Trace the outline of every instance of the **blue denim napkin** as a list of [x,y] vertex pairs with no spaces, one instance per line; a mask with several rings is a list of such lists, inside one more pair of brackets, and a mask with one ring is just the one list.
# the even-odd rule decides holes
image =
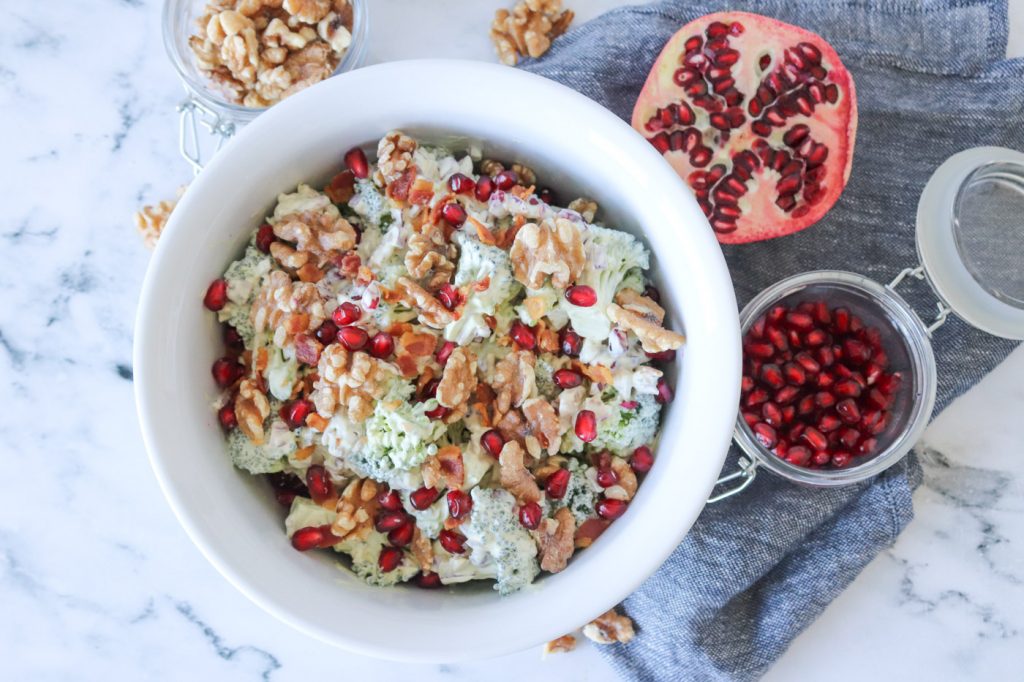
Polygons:
[[[754,1],[676,0],[610,12],[560,37],[547,55],[522,67],[577,89],[627,119],[652,63],[666,41],[680,26],[705,13],[727,9],[754,11],[810,28],[831,41],[854,76],[858,93],[860,121],[852,175],[841,200],[819,225],[789,237],[724,249],[741,305],[769,284],[796,273],[816,269],[854,270],[884,283],[917,261],[914,236],[917,199],[932,171],[954,152],[984,144],[1024,149],[1024,60],[1005,60],[1007,11],[1006,0],[772,0]],[[743,680],[757,678],[881,550],[891,545],[913,515],[911,495],[922,474],[913,455],[868,483],[831,490],[803,489],[764,473],[742,494],[706,508],[687,537],[656,574],[624,603],[640,634],[631,644],[601,648],[627,680]],[[1016,343],[986,335],[953,317],[933,337],[939,372],[938,411],[976,382],[1010,352]],[[925,318],[935,309],[935,297],[922,282],[900,290]],[[736,451],[727,460],[725,472],[736,469]]]

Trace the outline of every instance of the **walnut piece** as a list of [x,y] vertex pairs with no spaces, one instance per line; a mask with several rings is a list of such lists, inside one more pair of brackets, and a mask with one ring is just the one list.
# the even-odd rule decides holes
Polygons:
[[559,572],[565,568],[574,551],[575,519],[571,511],[566,507],[560,507],[553,518],[544,519],[536,532],[540,559],[540,565],[543,570],[553,573]]
[[626,310],[634,312],[642,316],[662,324],[665,317],[665,311],[659,304],[652,299],[639,293],[632,289],[626,288],[618,292],[615,297],[615,301]]
[[599,205],[594,201],[587,198],[581,197],[570,202],[567,208],[580,214],[587,223],[593,223]]
[[134,222],[147,247],[151,249],[155,247],[168,219],[178,200],[166,200],[153,205],[144,206],[134,214]]
[[626,460],[616,456],[611,459],[610,466],[611,470],[617,475],[617,483],[605,489],[604,493],[607,498],[627,501],[631,500],[637,491],[638,483],[636,476],[632,468]]
[[412,553],[420,568],[425,573],[431,571],[433,564],[433,546],[431,541],[416,527],[414,531],[413,539],[411,545]]
[[567,653],[572,651],[576,648],[577,642],[576,637],[570,633],[548,642],[544,645],[543,654],[545,655],[556,653]]
[[530,427],[533,435],[537,437],[542,447],[546,448],[549,455],[553,455],[560,451],[562,431],[559,417],[554,408],[548,401],[542,398],[534,398],[524,402],[522,406],[522,412]]
[[526,468],[524,462],[524,452],[521,446],[515,441],[508,441],[503,447],[499,457],[500,468],[499,477],[500,484],[514,496],[519,504],[540,501],[540,490],[533,476]]
[[455,265],[449,258],[455,256],[454,247],[444,241],[442,230],[432,230],[430,234],[415,233],[410,236],[407,244],[408,248],[404,258],[405,267],[413,277],[421,280],[430,276],[428,286],[432,289],[437,289],[450,280],[455,270]]
[[417,142],[412,138],[399,131],[390,131],[379,141],[377,154],[379,171],[384,178],[386,184],[393,182],[407,170],[414,167],[412,156],[417,147]]
[[300,21],[309,24],[315,24],[325,17],[331,11],[331,0],[284,0],[283,5],[284,10]]
[[439,449],[437,453],[426,460],[421,469],[425,487],[441,487],[442,482],[447,489],[456,490],[461,489],[465,481],[465,469],[461,449],[455,445],[448,445]]
[[491,387],[496,391],[495,406],[499,413],[505,414],[513,407],[520,407],[529,397],[535,393],[535,357],[530,351],[513,351],[495,365],[492,375]]
[[398,373],[393,366],[359,351],[351,353],[338,343],[327,345],[320,356],[318,366],[319,377],[314,384],[311,397],[318,414],[328,419],[339,409],[346,410],[349,418],[356,421],[364,420],[373,412],[375,401],[383,397],[386,380]]
[[[322,200],[317,208],[282,216],[274,220],[273,231],[277,238],[294,244],[294,248],[278,243],[276,251],[272,246],[272,253],[283,266],[297,268],[310,261],[321,267],[333,258],[353,248],[356,244],[356,231],[324,194],[319,196]],[[301,260],[292,262],[298,265],[290,265],[283,258],[294,257],[295,253],[302,254]]]
[[473,352],[463,347],[457,347],[451,354],[444,368],[441,380],[437,387],[436,398],[439,404],[449,408],[453,408],[466,403],[473,394],[477,384],[476,372],[477,368],[477,358]]
[[307,282],[293,282],[285,271],[275,270],[269,273],[257,295],[250,312],[251,320],[257,333],[270,331],[274,344],[281,348],[285,348],[293,344],[297,335],[311,333],[320,327],[326,317],[326,312],[323,298],[315,284]]
[[259,388],[255,380],[245,379],[240,382],[234,408],[236,418],[239,428],[251,442],[257,445],[261,445],[265,442],[264,421],[269,415],[270,411],[269,401],[266,396]]
[[337,515],[331,526],[331,532],[342,540],[352,539],[365,540],[373,529],[373,524],[378,508],[377,498],[378,488],[376,482],[370,479],[362,479],[356,478],[351,481],[342,492],[336,504]]
[[632,640],[635,635],[633,623],[629,617],[617,613],[615,609],[611,609],[583,627],[583,634],[592,641],[598,644],[626,643]]
[[533,289],[540,289],[549,274],[553,286],[563,289],[579,277],[585,265],[585,255],[579,230],[573,222],[558,217],[554,222],[526,223],[517,233],[510,252],[514,275],[519,282]]
[[396,291],[399,299],[407,306],[418,311],[419,322],[435,329],[441,329],[454,320],[453,314],[442,305],[437,299],[415,282],[406,277],[398,277]]
[[562,10],[562,0],[521,0],[511,11],[503,9],[497,11],[491,27],[490,34],[501,62],[514,67],[520,57],[528,56],[538,58],[550,49],[551,41],[566,31],[574,16],[571,10]]
[[679,348],[685,343],[685,336],[670,330],[664,329],[659,321],[627,309],[613,302],[607,309],[608,318],[615,324],[633,332],[640,341],[644,351],[650,353],[658,353]]

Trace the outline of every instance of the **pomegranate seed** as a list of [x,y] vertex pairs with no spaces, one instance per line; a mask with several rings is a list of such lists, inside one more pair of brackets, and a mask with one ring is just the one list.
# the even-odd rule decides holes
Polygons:
[[503,170],[495,176],[494,181],[496,187],[501,190],[508,190],[514,187],[519,182],[518,174],[512,170]]
[[392,511],[379,514],[375,520],[375,527],[377,531],[384,533],[388,532],[405,525],[414,525],[410,516],[400,511]]
[[871,434],[877,435],[883,432],[888,427],[891,412],[885,411],[881,413],[881,414],[877,422],[868,429]]
[[611,487],[617,483],[619,479],[615,471],[609,468],[603,468],[598,470],[596,477],[596,481],[600,487],[605,488]]
[[353,174],[356,178],[363,179],[369,177],[369,166],[366,155],[359,147],[349,150],[344,156],[344,161],[346,166]]
[[876,383],[878,389],[888,395],[894,394],[899,388],[902,383],[902,374],[897,372],[890,375],[883,375]]
[[791,386],[786,386],[775,393],[775,401],[781,405],[785,405],[790,403],[796,399],[799,396],[800,392],[798,388]]
[[745,349],[748,355],[764,359],[768,359],[773,357],[775,353],[775,346],[769,342],[757,342],[748,344]]
[[755,438],[765,449],[770,449],[778,443],[777,431],[771,426],[763,422],[759,422],[753,426],[753,430]]
[[565,293],[565,298],[572,304],[578,307],[591,307],[597,303],[597,296],[595,291],[592,287],[585,285],[577,285],[568,288]]
[[649,472],[653,465],[654,461],[653,453],[648,446],[644,445],[637,447],[630,458],[629,462],[634,472],[642,474]]
[[364,329],[353,326],[346,326],[339,329],[337,335],[337,341],[351,351],[358,351],[362,349],[367,345],[369,338],[367,333]]
[[814,329],[807,333],[804,338],[805,345],[809,347],[816,347],[821,346],[827,343],[829,339],[827,333],[819,329]]
[[835,355],[830,347],[821,347],[817,349],[818,359],[823,367],[829,367],[833,365],[835,361]]
[[660,377],[657,382],[657,390],[656,401],[660,404],[667,404],[671,402],[674,396],[671,388],[666,381],[664,377]]
[[218,409],[218,419],[222,428],[227,431],[237,427],[237,419],[234,410],[234,403],[229,403]]
[[227,302],[227,282],[223,279],[215,279],[209,286],[203,300],[204,306],[211,311],[219,311],[224,308]]
[[481,437],[481,445],[491,456],[498,458],[505,443],[504,438],[496,429],[492,429],[485,432]]
[[794,446],[787,449],[786,460],[790,463],[799,466],[807,466],[811,459],[812,454],[810,450],[803,446]]
[[558,469],[549,476],[545,484],[545,491],[548,498],[553,499],[562,499],[566,493],[571,474],[568,469]]
[[844,357],[847,361],[858,365],[863,364],[870,358],[871,350],[863,343],[855,339],[847,339],[842,344]]
[[275,237],[272,226],[263,223],[257,231],[255,242],[258,249],[265,254],[270,252],[270,245],[275,241]]
[[314,335],[321,344],[328,345],[336,340],[338,328],[336,324],[331,320],[325,320],[321,326],[316,331]]
[[416,527],[414,523],[406,523],[390,531],[387,535],[388,542],[397,547],[404,547],[410,544],[413,538],[414,532]]
[[877,388],[873,388],[868,391],[866,398],[867,403],[879,409],[886,409],[891,406],[892,399]]
[[513,341],[524,350],[533,350],[536,346],[536,336],[533,330],[518,320],[512,322],[509,333]]
[[377,500],[378,504],[384,509],[388,511],[399,511],[403,509],[401,498],[397,491],[385,488],[378,493]]
[[775,403],[769,401],[762,405],[762,415],[766,423],[776,427],[780,425],[782,421],[782,413],[780,407]]
[[410,493],[410,502],[413,507],[418,510],[424,510],[430,507],[438,498],[440,494],[436,488],[430,487],[422,487]]
[[229,357],[222,357],[215,361],[211,370],[214,379],[218,387],[223,388],[229,387],[242,377],[245,368],[234,359]]
[[450,516],[455,519],[460,519],[467,515],[471,512],[473,504],[472,499],[468,493],[457,490],[448,491],[446,498]]
[[461,302],[461,295],[458,290],[453,287],[450,283],[446,283],[437,291],[437,297],[445,308],[449,310],[454,310]]
[[441,420],[448,416],[451,412],[451,409],[439,404],[436,408],[424,412],[425,416],[432,420]]
[[818,424],[818,429],[821,431],[826,433],[834,431],[839,428],[842,422],[839,418],[833,415],[827,414],[821,417]]
[[792,362],[784,364],[783,371],[786,381],[793,386],[802,386],[806,381],[806,372],[801,365]]
[[439,574],[432,572],[420,573],[412,581],[419,587],[423,589],[435,589],[441,587],[442,583]]
[[378,560],[378,565],[382,572],[387,573],[393,571],[402,563],[403,557],[403,551],[399,548],[390,546],[386,546],[381,549]]
[[821,451],[814,454],[812,458],[813,463],[818,466],[823,466],[829,463],[831,459],[831,455],[826,451]]
[[291,429],[296,429],[305,425],[306,419],[314,410],[313,403],[306,399],[299,399],[282,406],[280,415]]
[[807,373],[815,374],[821,371],[821,366],[808,352],[802,351],[793,358]]
[[576,416],[574,428],[575,433],[580,440],[586,443],[593,441],[597,435],[597,427],[596,416],[594,412],[590,410],[580,410]]
[[810,314],[802,312],[789,312],[786,316],[786,323],[793,329],[806,332],[812,329],[814,324],[814,321]]
[[620,407],[626,410],[635,410],[639,406],[639,402],[630,400],[630,401],[620,401]]
[[291,541],[292,547],[299,551],[306,551],[320,547],[326,540],[329,533],[325,534],[324,530],[320,527],[311,526],[298,529],[292,536]]
[[474,190],[474,195],[478,201],[485,202],[489,199],[494,189],[494,183],[493,179],[487,176],[483,176],[478,179]]
[[532,530],[536,529],[539,525],[543,513],[540,505],[535,502],[530,502],[520,507],[518,516],[521,524],[526,528]]
[[812,395],[807,395],[801,399],[797,407],[797,413],[802,416],[806,416],[810,414],[815,410],[816,404],[816,398]]
[[851,457],[849,453],[839,451],[832,454],[831,461],[832,466],[836,468],[843,468],[850,463]]
[[362,310],[355,304],[347,301],[340,304],[334,311],[331,318],[338,327],[342,327],[352,325],[362,317]]
[[444,529],[439,532],[438,539],[443,548],[448,552],[452,554],[462,554],[465,550],[464,545],[465,539],[462,535],[451,530]]
[[307,470],[305,479],[307,488],[311,497],[315,502],[320,503],[333,497],[334,491],[329,472],[321,465],[312,465]]
[[463,173],[455,173],[448,179],[448,186],[451,191],[456,194],[468,194],[474,192],[477,183]]
[[444,365],[447,361],[453,351],[458,345],[450,341],[445,341],[438,350],[435,356],[440,365]]
[[841,430],[839,434],[838,441],[847,448],[852,448],[857,444],[861,437],[860,432],[855,429],[847,427]]
[[563,354],[570,357],[578,357],[582,348],[583,341],[581,336],[574,331],[571,327],[567,326],[560,331],[560,349]]
[[769,363],[762,366],[760,376],[762,382],[771,388],[776,389],[782,388],[787,383],[781,371],[779,366],[773,363]]
[[464,208],[457,203],[452,202],[444,205],[441,210],[441,214],[444,220],[454,227],[461,227],[465,222],[467,218],[467,214]]
[[561,369],[554,372],[552,376],[555,384],[562,389],[570,389],[580,386],[583,382],[583,374],[570,369]]
[[622,500],[605,498],[599,501],[596,506],[596,511],[599,516],[607,520],[614,520],[622,516],[626,511],[628,504],[626,501]]
[[545,203],[549,205],[553,204],[555,201],[555,196],[552,188],[545,187],[540,189],[537,193],[538,198]]
[[369,347],[368,351],[370,355],[376,358],[383,359],[388,358],[393,352],[395,347],[395,343],[392,335],[386,332],[377,332],[369,341]]
[[230,325],[224,324],[222,334],[222,339],[226,347],[230,350],[240,352],[244,350],[244,341],[240,333],[235,328]]
[[780,351],[785,351],[789,350],[789,345],[786,334],[780,329],[773,327],[766,327],[766,335],[773,345]]
[[827,438],[819,431],[815,428],[809,426],[803,430],[801,437],[816,451],[824,450],[828,444]]
[[862,389],[859,383],[855,380],[851,378],[838,382],[833,389],[836,395],[843,397],[855,398],[860,396],[862,392]]
[[645,352],[645,355],[652,360],[662,362],[671,362],[675,360],[676,356],[676,350],[672,349],[655,353]]
[[748,407],[752,407],[762,403],[769,399],[767,392],[760,388],[757,388],[750,392],[746,400],[746,404]]
[[857,454],[864,455],[873,453],[877,446],[877,439],[873,437],[868,437],[861,441],[858,445],[856,449]]

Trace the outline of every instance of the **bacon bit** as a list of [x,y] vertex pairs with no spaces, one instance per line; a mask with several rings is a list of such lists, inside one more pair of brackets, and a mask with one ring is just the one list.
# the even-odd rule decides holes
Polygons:
[[476,389],[476,395],[479,402],[488,403],[488,404],[494,401],[496,397],[494,390],[488,385],[484,383],[478,383]]
[[440,465],[440,470],[444,478],[447,487],[452,490],[461,489],[464,482],[464,476],[465,472],[463,459],[461,451],[459,447],[454,445],[448,445],[439,449],[435,456]]
[[522,200],[528,200],[533,194],[536,187],[532,186],[527,187],[522,185],[516,185],[508,192],[511,194]]
[[434,371],[432,367],[428,366],[424,368],[422,373],[417,380],[417,393],[421,393],[423,389],[434,377]]
[[312,336],[305,334],[297,334],[294,340],[295,354],[297,360],[302,363],[313,366],[317,365],[323,346]]
[[324,189],[324,193],[330,198],[333,203],[340,204],[348,202],[354,194],[354,183],[355,177],[351,170],[346,170],[335,175]]
[[269,360],[269,355],[267,349],[261,346],[256,353],[256,360],[255,369],[261,374],[266,370]]
[[543,319],[538,323],[536,332],[538,348],[543,351],[553,353],[557,352],[560,346],[558,332],[551,330]]
[[470,215],[467,220],[474,228],[478,238],[482,243],[493,246],[498,244],[498,241],[493,232],[490,230],[482,223]]
[[576,531],[575,536],[575,548],[585,548],[590,546],[607,528],[611,524],[607,520],[599,518],[590,518],[583,522]]
[[404,354],[396,354],[395,359],[395,363],[398,367],[403,377],[408,378],[414,377],[417,373],[417,362],[412,356],[402,353]]
[[309,314],[302,312],[298,313],[293,313],[288,316],[285,321],[284,326],[287,332],[291,334],[298,334],[309,328]]
[[444,522],[444,528],[447,530],[452,530],[456,528],[469,518],[469,515],[463,517],[460,519],[455,519],[450,516],[447,517]]
[[301,461],[310,458],[315,450],[316,445],[311,445],[296,450],[291,457],[296,460]]
[[317,265],[311,262],[308,262],[298,269],[296,273],[301,281],[315,283],[319,281],[323,278],[324,274]]
[[434,194],[433,183],[425,178],[418,178],[413,182],[408,195],[408,199],[411,204],[418,205],[426,205],[430,201]]
[[481,424],[486,427],[490,427],[492,424],[487,408],[488,407],[486,403],[478,402],[474,402],[472,407],[480,417]]
[[398,346],[400,350],[405,352],[414,357],[424,357],[432,355],[435,350],[437,342],[437,337],[428,333],[419,333],[410,331],[402,334],[399,338]]
[[347,278],[355,278],[359,273],[361,265],[361,257],[356,253],[352,251],[347,251],[338,258],[336,265],[340,273]]
[[592,382],[600,384],[608,385],[612,384],[613,380],[612,372],[609,368],[602,365],[581,365],[581,370]]
[[496,318],[490,315],[483,315],[484,319],[489,328],[493,331],[497,327],[497,322]]
[[400,300],[402,294],[396,289],[389,289],[382,286],[380,287],[382,300],[388,303],[394,303]]
[[480,292],[486,291],[490,286],[491,281],[489,276],[488,276],[474,283],[473,283],[472,287],[475,291]]
[[357,272],[356,281],[359,285],[365,286],[369,285],[376,278],[370,268],[364,265],[360,265]]
[[519,231],[527,222],[525,217],[521,215],[517,215],[514,219],[513,224],[504,230],[499,241],[499,246],[505,249],[509,249],[512,246]]
[[328,425],[328,421],[326,419],[315,412],[313,412],[306,418],[306,426],[321,433],[325,431]]
[[395,322],[386,331],[394,337],[399,337],[406,332],[411,331],[413,328],[411,324],[404,322]]
[[387,187],[386,192],[387,196],[399,202],[406,202],[409,198],[410,190],[413,183],[416,178],[416,167],[410,167],[405,170],[393,181]]

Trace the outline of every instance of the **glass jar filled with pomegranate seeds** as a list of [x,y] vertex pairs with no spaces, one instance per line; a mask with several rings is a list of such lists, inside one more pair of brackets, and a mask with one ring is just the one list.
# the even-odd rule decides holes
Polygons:
[[869,478],[901,460],[922,435],[935,404],[936,366],[926,326],[903,298],[889,288],[852,272],[816,271],[795,276],[771,286],[750,302],[741,313],[744,355],[743,385],[735,441],[756,464],[795,482],[823,486],[851,484]]

